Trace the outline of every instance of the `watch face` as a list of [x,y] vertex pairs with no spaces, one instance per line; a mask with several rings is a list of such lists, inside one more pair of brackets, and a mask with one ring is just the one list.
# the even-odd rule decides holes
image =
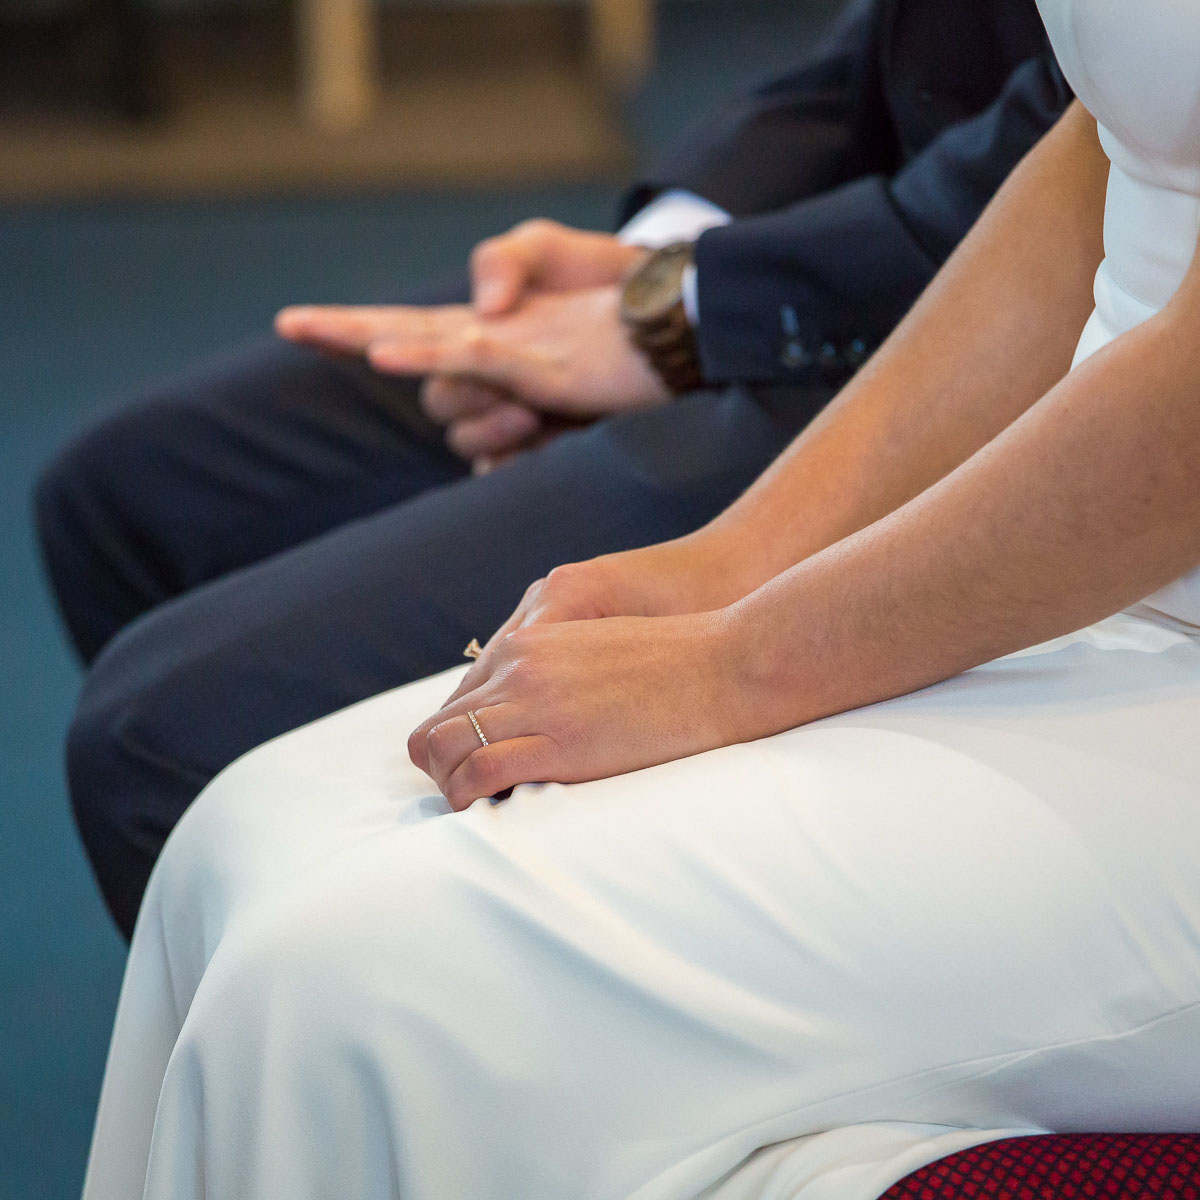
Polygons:
[[693,248],[691,243],[679,243],[652,253],[629,279],[625,286],[622,299],[623,314],[627,320],[637,323],[650,322],[664,318],[681,299],[683,274],[687,266],[692,260]]

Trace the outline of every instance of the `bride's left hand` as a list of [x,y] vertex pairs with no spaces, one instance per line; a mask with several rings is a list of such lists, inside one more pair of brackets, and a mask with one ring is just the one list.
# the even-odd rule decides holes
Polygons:
[[[757,736],[740,633],[729,609],[666,617],[621,617],[527,625],[493,642],[446,704],[413,732],[407,745],[413,762],[432,777],[456,811],[525,782],[575,782],[611,776]],[[489,744],[483,745],[467,713],[473,711]]]

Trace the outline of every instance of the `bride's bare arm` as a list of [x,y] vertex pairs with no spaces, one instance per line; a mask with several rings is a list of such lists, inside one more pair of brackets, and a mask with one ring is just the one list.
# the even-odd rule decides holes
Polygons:
[[912,311],[854,380],[744,496],[696,538],[724,561],[729,583],[739,596],[795,563],[889,513],[958,466],[1020,416],[1067,372],[1078,337],[1092,306],[1092,282],[1102,255],[1102,220],[1108,163],[1097,141],[1095,121],[1077,102],[1016,170]]
[[[733,607],[743,635],[747,681],[741,695],[785,709],[789,725],[911,691],[993,658],[1080,627],[1127,606],[1200,563],[1200,269],[1199,255],[1175,297],[1159,314],[1109,344],[1059,383],[950,473],[888,515],[779,575]],[[1041,357],[1033,329],[1025,329],[1030,344],[1011,336],[1006,355],[1001,344],[962,385],[1002,396],[1006,379],[1027,388],[1036,372],[1025,359]],[[751,724],[781,724],[764,709],[752,715]],[[950,315],[934,312],[931,296],[925,328]],[[770,630],[770,653],[751,653]],[[997,312],[996,321],[1012,327],[1013,315]],[[1058,323],[1048,331],[1060,351]],[[932,452],[924,451],[921,462],[934,467]],[[1041,303],[1031,308],[1049,319]]]

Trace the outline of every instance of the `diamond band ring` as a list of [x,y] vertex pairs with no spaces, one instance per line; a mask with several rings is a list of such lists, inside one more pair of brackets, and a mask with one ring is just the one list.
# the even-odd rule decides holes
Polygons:
[[477,735],[482,745],[486,747],[490,744],[480,725],[476,715],[473,711],[468,710],[466,714],[471,722]]

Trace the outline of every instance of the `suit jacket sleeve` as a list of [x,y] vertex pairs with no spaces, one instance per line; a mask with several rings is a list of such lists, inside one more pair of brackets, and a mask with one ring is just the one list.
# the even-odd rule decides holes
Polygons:
[[1019,65],[989,107],[946,127],[893,173],[885,167],[851,177],[774,211],[750,215],[702,235],[697,244],[700,358],[707,380],[759,382],[845,378],[892,329],[974,221],[1012,168],[1061,114],[1071,98],[1066,84],[1048,51]]
[[849,7],[809,62],[800,68],[746,94],[694,136],[685,140],[626,195],[620,214],[621,225],[658,194],[671,188],[692,191],[737,217],[770,211],[868,172],[894,169],[897,155],[888,124],[874,50],[884,5],[878,0],[860,0]]

